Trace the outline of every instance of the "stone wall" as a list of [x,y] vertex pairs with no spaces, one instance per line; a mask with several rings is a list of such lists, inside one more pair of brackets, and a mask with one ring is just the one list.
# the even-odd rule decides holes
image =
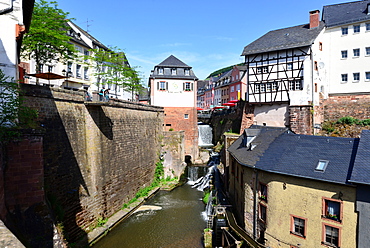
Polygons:
[[135,196],[138,190],[150,185],[153,178],[155,167],[160,149],[160,140],[164,115],[163,108],[112,99],[107,103],[83,101],[83,92],[75,92],[32,85],[21,84],[27,106],[38,109],[40,125],[45,131],[43,144],[45,184],[46,199],[50,204],[54,214],[65,234],[65,238],[71,243],[79,239],[87,240],[86,233],[96,225],[98,219],[104,219],[112,215],[126,203]]
[[184,131],[164,131],[164,137],[162,143],[163,145],[162,150],[162,154],[164,161],[163,161],[165,177],[175,178],[174,177],[180,178],[184,171],[186,166],[186,164],[184,161],[185,154],[184,150],[185,142]]
[[370,95],[346,95],[332,95],[327,99],[321,101],[321,105],[320,112],[323,117],[323,121],[335,121],[342,117],[347,116],[351,116],[358,119],[370,119]]

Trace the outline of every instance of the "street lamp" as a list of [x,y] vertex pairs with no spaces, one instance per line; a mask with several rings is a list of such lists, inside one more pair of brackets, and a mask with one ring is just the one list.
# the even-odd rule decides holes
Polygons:
[[66,76],[66,81],[65,79],[66,84],[65,88],[68,88],[68,79],[71,74],[71,72],[68,68],[68,73],[64,68],[62,71],[63,76]]

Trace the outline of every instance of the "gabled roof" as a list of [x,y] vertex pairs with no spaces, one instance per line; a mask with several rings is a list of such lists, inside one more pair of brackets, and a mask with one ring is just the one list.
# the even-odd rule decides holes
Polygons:
[[352,2],[332,5],[324,6],[323,9],[323,18],[322,18],[325,23],[326,27],[330,27],[347,24],[366,20],[370,20],[370,16],[367,9],[370,1],[358,1]]
[[80,27],[74,23],[70,21],[71,24],[75,27],[82,33],[92,41],[93,43],[94,44],[100,47],[101,48],[108,50],[110,49],[107,47],[102,43],[87,32]]
[[302,25],[281,29],[271,31],[261,37],[253,42],[246,46],[243,51],[242,56],[255,54],[275,51],[308,46],[312,45],[314,41],[318,35],[324,27],[323,22],[320,22],[319,26],[315,28],[309,28],[309,24]]
[[170,67],[179,68],[183,67],[184,68],[190,68],[188,69],[192,68],[174,56],[172,55],[169,56],[169,57],[160,63],[157,67]]
[[370,130],[363,130],[361,134],[360,141],[352,173],[350,180],[350,182],[362,184],[366,184],[370,185]]
[[[244,130],[244,132],[228,149],[231,155],[241,164],[250,167],[254,167],[258,160],[262,157],[266,150],[269,146],[275,139],[277,137],[283,133],[290,132],[288,128],[270,127],[265,127],[253,125],[249,128]],[[247,137],[252,137],[254,136],[256,137],[250,145],[258,145],[254,149],[250,149],[250,147],[246,147],[245,140],[246,142]]]
[[[289,132],[272,132],[268,130],[261,131],[266,128],[269,129],[272,127],[262,127],[260,134],[250,144],[258,146],[251,150],[246,147],[240,146],[239,140],[239,147],[235,148],[238,144],[230,146],[229,150],[233,157],[237,159],[242,165],[248,166],[265,171],[293,176],[343,184],[347,184],[351,174],[357,150],[359,139],[355,138],[349,138],[329,137],[305,135],[300,135]],[[324,171],[315,170],[319,161],[328,161],[327,165]]]

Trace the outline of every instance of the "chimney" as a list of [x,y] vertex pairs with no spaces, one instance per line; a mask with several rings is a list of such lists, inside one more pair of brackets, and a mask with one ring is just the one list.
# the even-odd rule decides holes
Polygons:
[[316,10],[308,12],[310,13],[310,19],[309,28],[311,29],[319,26],[320,18],[320,12],[319,10]]

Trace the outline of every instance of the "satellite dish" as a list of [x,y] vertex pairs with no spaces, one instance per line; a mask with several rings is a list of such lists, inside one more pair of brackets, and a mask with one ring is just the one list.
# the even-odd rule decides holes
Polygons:
[[322,62],[319,63],[319,68],[322,69],[324,68],[325,64]]

